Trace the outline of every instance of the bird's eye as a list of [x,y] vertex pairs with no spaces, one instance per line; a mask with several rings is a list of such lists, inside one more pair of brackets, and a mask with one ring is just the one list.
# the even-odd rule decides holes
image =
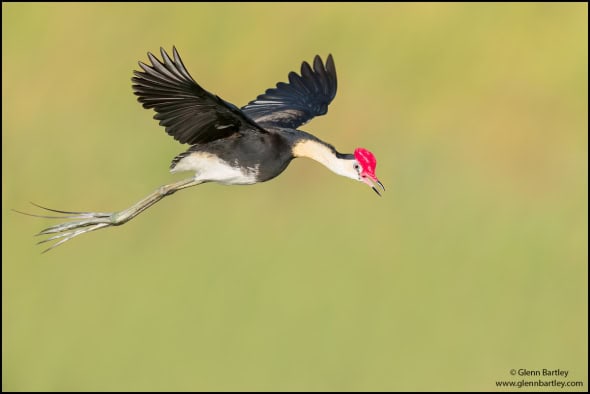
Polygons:
[[360,165],[357,163],[355,163],[353,167],[358,173],[360,170]]

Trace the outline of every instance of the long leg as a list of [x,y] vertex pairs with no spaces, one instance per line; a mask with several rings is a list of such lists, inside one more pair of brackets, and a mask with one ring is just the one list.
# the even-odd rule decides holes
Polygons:
[[79,235],[107,227],[121,225],[129,221],[165,197],[174,193],[179,190],[203,183],[203,181],[190,178],[178,182],[165,185],[160,187],[152,193],[132,206],[124,210],[112,213],[90,212],[76,212],[62,211],[43,207],[36,204],[33,204],[43,209],[54,212],[68,214],[67,216],[52,216],[36,215],[18,211],[19,213],[31,216],[47,218],[68,219],[84,219],[64,223],[49,227],[41,231],[37,235],[57,234],[47,239],[41,240],[38,244],[51,241],[60,240],[42,252],[44,253],[70,240]]

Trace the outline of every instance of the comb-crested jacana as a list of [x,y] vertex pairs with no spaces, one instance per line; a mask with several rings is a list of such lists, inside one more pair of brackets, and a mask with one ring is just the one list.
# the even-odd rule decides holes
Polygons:
[[38,235],[57,234],[38,243],[58,240],[47,251],[79,235],[103,228],[124,224],[163,198],[185,188],[208,182],[216,182],[228,185],[253,184],[269,180],[282,173],[294,158],[307,157],[319,162],[335,173],[367,184],[380,196],[375,184],[386,190],[375,174],[376,159],[372,153],[359,147],[352,154],[340,154],[333,146],[298,128],[316,116],[324,115],[337,90],[337,77],[333,59],[330,54],[324,64],[319,56],[314,57],[313,66],[303,61],[300,75],[294,72],[288,74],[289,83],[281,82],[256,98],[241,109],[202,88],[190,75],[182,62],[177,50],[173,46],[173,59],[161,48],[161,61],[148,52],[150,65],[139,62],[142,71],[134,71],[132,88],[143,108],[156,110],[155,118],[168,134],[181,143],[190,145],[189,149],[173,159],[170,168],[171,172],[190,171],[196,172],[193,177],[163,186],[132,206],[122,211],[110,213],[61,211],[36,205],[40,208],[70,216],[31,216],[67,219],[81,219],[53,226],[41,231]]

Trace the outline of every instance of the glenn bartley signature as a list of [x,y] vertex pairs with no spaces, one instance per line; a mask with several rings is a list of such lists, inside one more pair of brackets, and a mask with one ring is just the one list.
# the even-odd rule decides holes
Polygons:
[[520,369],[513,369],[509,372],[513,375],[524,376],[559,376],[567,378],[569,371],[560,369],[545,369],[531,370],[522,368]]

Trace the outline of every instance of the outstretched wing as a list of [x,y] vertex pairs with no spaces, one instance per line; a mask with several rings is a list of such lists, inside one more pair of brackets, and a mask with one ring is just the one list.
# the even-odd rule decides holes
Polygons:
[[139,62],[142,71],[135,71],[132,79],[134,94],[138,96],[138,100],[146,109],[153,108],[156,112],[154,119],[159,120],[159,124],[165,127],[166,132],[181,143],[195,144],[208,142],[226,137],[239,131],[252,130],[260,132],[266,132],[246,117],[237,107],[208,92],[196,83],[185,68],[175,47],[173,47],[173,61],[162,47],[161,54],[163,62],[148,52],[148,57],[152,66]]
[[320,57],[316,54],[313,64],[313,70],[307,62],[303,62],[301,68],[301,76],[294,72],[288,73],[289,83],[279,82],[275,88],[271,88],[243,107],[242,111],[251,119],[260,125],[292,128],[296,128],[306,123],[314,117],[326,114],[329,105],[336,95],[337,87],[337,78],[333,58],[329,55],[324,66]]

